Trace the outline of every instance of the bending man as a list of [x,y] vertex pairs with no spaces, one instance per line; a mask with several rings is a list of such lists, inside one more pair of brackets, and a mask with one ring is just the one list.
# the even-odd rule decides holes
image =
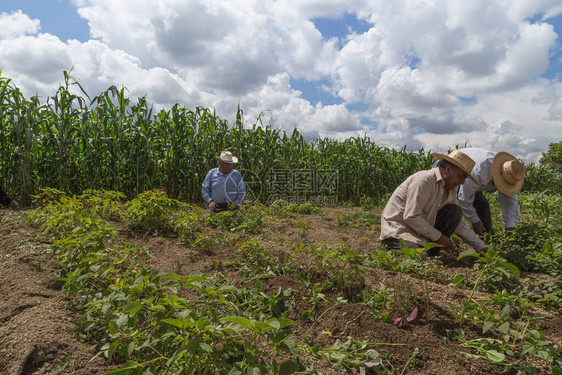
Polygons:
[[490,204],[482,192],[498,190],[498,197],[506,230],[512,229],[520,220],[520,207],[518,203],[517,195],[521,189],[524,181],[524,165],[513,156],[505,152],[495,152],[479,148],[465,148],[459,150],[471,158],[476,162],[471,174],[473,179],[467,181],[459,187],[458,197],[461,208],[465,217],[471,221],[473,229],[477,233],[489,232],[493,234]]

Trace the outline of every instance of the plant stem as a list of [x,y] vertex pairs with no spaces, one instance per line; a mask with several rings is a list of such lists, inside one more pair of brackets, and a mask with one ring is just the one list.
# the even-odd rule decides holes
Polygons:
[[465,305],[461,313],[460,323],[460,327],[462,328],[464,320],[464,316],[466,312],[467,307],[466,306],[470,303],[478,285],[480,280],[484,274],[487,269],[486,265],[482,270],[482,271],[476,280],[473,288]]

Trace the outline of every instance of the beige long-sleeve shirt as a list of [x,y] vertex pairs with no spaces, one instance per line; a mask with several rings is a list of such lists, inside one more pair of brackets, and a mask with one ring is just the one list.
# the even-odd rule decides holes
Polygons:
[[[442,233],[434,227],[438,210],[448,204],[459,204],[456,194],[456,189],[447,190],[439,168],[428,170],[420,171],[407,178],[393,193],[383,211],[381,221],[381,239],[390,238],[399,238],[422,245],[430,241],[434,242],[439,239]],[[455,231],[463,240],[476,250],[483,250],[486,246],[462,218]]]

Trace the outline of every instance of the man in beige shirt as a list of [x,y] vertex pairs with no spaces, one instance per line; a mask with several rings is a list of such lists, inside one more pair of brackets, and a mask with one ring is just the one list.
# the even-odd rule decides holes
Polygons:
[[[381,219],[381,239],[384,246],[391,249],[401,249],[400,239],[405,240],[408,247],[415,248],[421,247],[428,242],[434,242],[451,251],[454,247],[450,239],[451,234],[456,233],[473,248],[478,251],[483,251],[487,248],[483,242],[462,218],[462,212],[457,199],[456,187],[464,183],[467,177],[472,178],[471,173],[475,163],[471,158],[457,150],[453,150],[449,155],[431,154],[439,160],[436,168],[417,172],[406,179],[393,193],[383,211]],[[439,255],[439,248],[434,248],[428,255],[432,256]]]

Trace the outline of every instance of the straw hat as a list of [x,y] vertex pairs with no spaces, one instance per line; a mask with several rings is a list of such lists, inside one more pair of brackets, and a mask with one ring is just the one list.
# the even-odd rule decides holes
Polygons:
[[453,164],[458,167],[466,173],[467,173],[469,178],[478,184],[478,183],[471,174],[473,168],[475,164],[474,160],[467,155],[458,150],[454,150],[447,155],[445,155],[438,153],[432,153],[433,156],[439,160],[443,159]]
[[222,151],[220,155],[220,156],[217,157],[218,160],[226,163],[233,164],[238,162],[238,158],[232,155],[233,154],[229,151]]
[[495,186],[499,191],[506,195],[515,195],[521,190],[524,180],[525,169],[523,164],[520,162],[513,156],[505,152],[498,152],[494,158],[492,164],[492,179]]

